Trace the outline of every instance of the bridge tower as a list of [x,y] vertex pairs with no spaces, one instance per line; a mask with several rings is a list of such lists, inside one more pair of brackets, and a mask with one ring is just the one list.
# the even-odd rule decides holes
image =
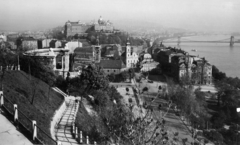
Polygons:
[[181,41],[181,37],[179,35],[178,38],[177,45],[180,46]]
[[230,46],[233,47],[234,43],[234,36],[231,36],[230,39]]

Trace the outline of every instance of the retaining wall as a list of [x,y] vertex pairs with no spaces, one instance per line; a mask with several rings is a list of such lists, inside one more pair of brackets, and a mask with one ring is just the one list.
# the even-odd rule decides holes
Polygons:
[[52,119],[50,126],[51,126],[50,130],[51,134],[51,136],[55,141],[56,139],[55,132],[55,128],[58,124],[63,114],[66,109],[66,105],[65,98],[64,96],[64,100],[62,104],[58,109],[59,110],[56,110]]

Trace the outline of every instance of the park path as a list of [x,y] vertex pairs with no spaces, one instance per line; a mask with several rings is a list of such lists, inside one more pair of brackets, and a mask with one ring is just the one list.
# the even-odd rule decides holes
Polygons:
[[[168,112],[164,118],[165,118],[166,122],[166,126],[167,126],[169,131],[173,132],[177,132],[179,133],[178,138],[182,145],[191,145],[191,143],[194,143],[194,138],[193,140],[192,135],[188,128],[182,121],[178,115],[177,117],[173,109],[171,108]],[[158,104],[163,103],[168,103],[168,102],[158,97],[153,100],[153,106],[156,107],[157,107]],[[186,140],[185,144],[184,141],[184,140]]]
[[0,113],[0,145],[32,145],[32,144],[23,134],[19,132],[16,128],[4,115]]
[[78,145],[78,143],[76,139],[75,140],[72,134],[72,125],[76,122],[74,122],[75,120],[74,115],[77,110],[77,106],[76,108],[77,103],[75,102],[75,98],[70,98],[66,100],[66,103],[67,107],[64,113],[63,114],[62,118],[61,118],[57,128],[56,131],[56,139],[59,141],[61,141],[62,145]]

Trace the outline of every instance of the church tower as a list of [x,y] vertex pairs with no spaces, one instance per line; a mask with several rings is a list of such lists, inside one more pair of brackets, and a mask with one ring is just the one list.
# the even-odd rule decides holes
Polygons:
[[100,63],[101,59],[101,45],[99,45],[99,39],[98,36],[96,42],[97,40],[97,44],[92,46],[93,50],[93,61],[96,63]]
[[126,66],[127,68],[131,67],[131,48],[129,40],[129,37],[126,44]]

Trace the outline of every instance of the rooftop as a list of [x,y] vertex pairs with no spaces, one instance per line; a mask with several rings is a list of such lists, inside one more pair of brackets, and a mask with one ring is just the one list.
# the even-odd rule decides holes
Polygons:
[[91,46],[87,46],[89,47],[77,47],[74,51],[74,53],[82,53],[85,52],[83,53],[87,52],[92,53],[93,51]]
[[109,68],[110,69],[121,69],[125,67],[125,66],[121,60],[101,60],[99,65],[103,68],[105,69]]

